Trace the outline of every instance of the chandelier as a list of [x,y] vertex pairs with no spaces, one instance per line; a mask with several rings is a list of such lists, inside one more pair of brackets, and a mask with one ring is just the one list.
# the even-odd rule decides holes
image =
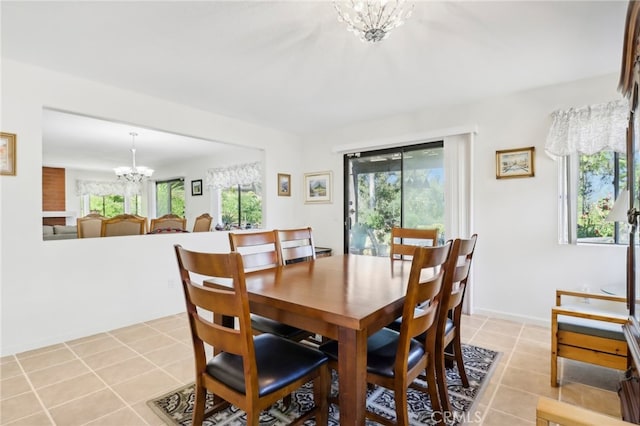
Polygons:
[[136,166],[136,157],[135,138],[138,134],[134,132],[129,132],[132,137],[132,146],[131,150],[132,154],[132,167],[118,167],[114,169],[115,173],[119,180],[124,180],[129,182],[138,183],[144,179],[149,177],[153,175],[154,170],[143,166]]
[[405,8],[405,0],[351,0],[344,2],[334,1],[334,6],[338,14],[338,21],[347,23],[347,30],[353,32],[361,41],[366,42],[375,43],[387,38],[391,30],[402,25],[412,14],[414,5]]

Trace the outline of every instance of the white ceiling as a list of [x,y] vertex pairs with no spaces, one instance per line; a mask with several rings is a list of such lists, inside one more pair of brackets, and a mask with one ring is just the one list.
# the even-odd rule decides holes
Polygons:
[[377,45],[363,44],[338,22],[332,3],[327,1],[261,1],[21,2],[1,1],[2,56],[139,92],[262,125],[304,135],[335,128],[357,122],[439,105],[462,103],[486,97],[615,72],[619,69],[627,1],[487,1],[417,1],[412,18]]

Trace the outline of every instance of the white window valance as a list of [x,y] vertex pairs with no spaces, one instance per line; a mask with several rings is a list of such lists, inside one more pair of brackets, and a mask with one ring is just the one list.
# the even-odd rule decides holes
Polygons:
[[98,181],[76,180],[76,195],[80,196],[87,195],[105,196],[116,195],[128,195],[141,194],[142,188],[140,184],[132,183],[127,183],[116,181]]
[[590,155],[600,151],[614,151],[622,153],[626,152],[626,132],[628,120],[629,108],[628,102],[624,100],[617,100],[602,104],[592,105],[555,111],[551,114],[553,121],[548,134],[544,150],[552,157],[560,157],[578,153]]
[[260,183],[262,179],[262,170],[260,162],[254,162],[220,168],[216,168],[207,170],[205,181],[205,185],[210,188],[226,188],[237,185],[244,185],[256,183]]

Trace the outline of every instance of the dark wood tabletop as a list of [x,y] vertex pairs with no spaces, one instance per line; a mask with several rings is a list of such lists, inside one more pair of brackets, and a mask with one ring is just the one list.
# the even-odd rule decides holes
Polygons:
[[392,266],[388,257],[376,257],[356,255],[323,257],[314,261],[292,264],[276,268],[248,273],[245,278],[252,312],[334,339],[339,341],[340,421],[342,425],[364,425],[366,397],[366,349],[367,337],[401,315],[411,262],[397,262]]

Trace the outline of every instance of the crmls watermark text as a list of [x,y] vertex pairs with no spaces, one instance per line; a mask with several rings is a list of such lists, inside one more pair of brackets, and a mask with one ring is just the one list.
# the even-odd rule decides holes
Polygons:
[[467,424],[475,424],[473,423],[481,424],[482,420],[482,413],[478,411],[472,412],[457,412],[446,411],[442,412],[435,412],[431,413],[430,417],[432,421],[436,422],[440,416],[443,418],[445,424],[452,424],[456,423]]

